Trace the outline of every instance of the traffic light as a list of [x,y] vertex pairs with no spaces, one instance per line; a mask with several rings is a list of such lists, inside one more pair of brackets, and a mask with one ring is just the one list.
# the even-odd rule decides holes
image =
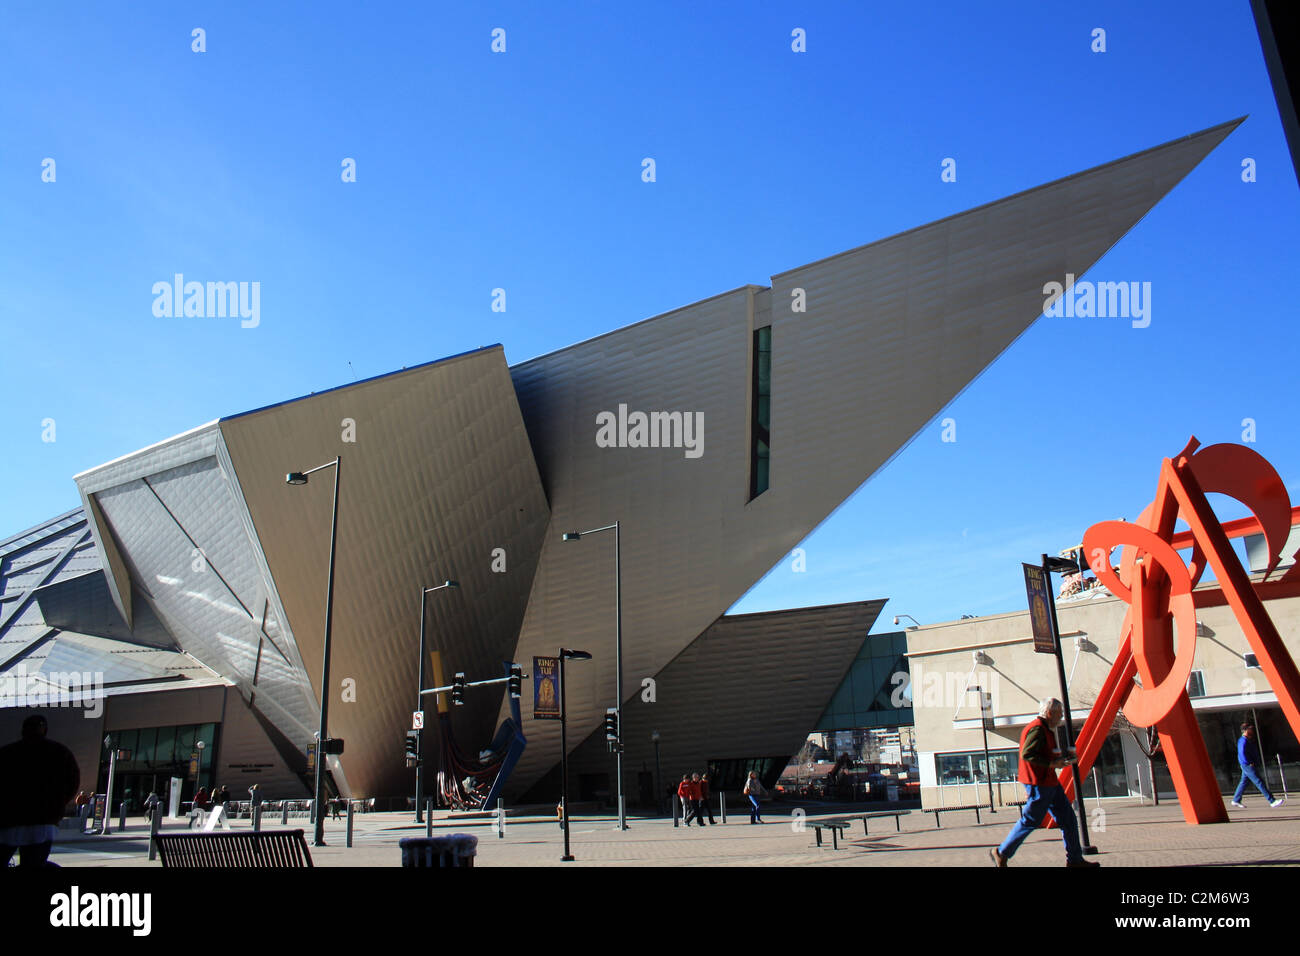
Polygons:
[[520,665],[512,663],[510,667],[509,688],[509,693],[511,698],[516,700],[521,698],[522,681],[522,669]]
[[463,672],[459,672],[454,675],[453,684],[451,692],[452,703],[458,706],[464,704],[464,694],[466,686],[466,676]]
[[605,729],[606,739],[609,743],[619,741],[618,711],[614,708],[608,708],[605,718]]
[[419,758],[419,732],[414,730],[407,730],[405,736],[405,755],[407,766],[414,766]]

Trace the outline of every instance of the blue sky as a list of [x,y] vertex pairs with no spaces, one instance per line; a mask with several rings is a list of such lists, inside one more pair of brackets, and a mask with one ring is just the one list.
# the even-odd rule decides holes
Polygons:
[[[956,443],[929,428],[805,542],[806,572],[784,560],[736,606],[743,611],[880,597],[926,623],[1024,606],[1019,563],[1075,543],[1093,521],[1134,516],[1152,498],[1159,461],[1195,435],[1204,443],[1242,440],[1243,418],[1255,419],[1257,443],[1300,499],[1295,421],[1297,188],[1247,2],[1236,3],[888,6],[847,4],[513,5],[197,4],[8,4],[0,46],[0,364],[6,386],[1,426],[0,537],[77,506],[73,474],[212,419],[497,341],[515,363],[667,310],[1249,113],[1250,118],[1088,274],[1090,279],[1152,282],[1152,325],[1134,330],[1126,319],[1042,319],[943,413],[957,421]],[[243,330],[238,320],[156,318],[151,286],[179,271],[192,278],[261,282],[261,325]],[[958,159],[958,182],[940,182],[942,158]],[[342,158],[357,160],[357,182],[340,182]],[[507,289],[507,312],[491,312],[491,289]],[[641,159],[656,158],[657,182],[641,182]],[[1241,182],[1242,158],[1257,161],[1258,182]],[[791,51],[792,29],[806,30],[807,53]],[[495,27],[506,29],[506,53],[489,49]],[[1106,53],[1090,51],[1095,27],[1106,29]],[[206,30],[206,53],[191,51],[193,28]],[[44,158],[55,159],[56,182],[41,181]]]

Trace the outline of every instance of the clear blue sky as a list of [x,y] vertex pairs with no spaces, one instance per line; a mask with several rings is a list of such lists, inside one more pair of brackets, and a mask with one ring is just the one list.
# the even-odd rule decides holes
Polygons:
[[[1137,331],[1124,319],[1043,319],[944,413],[958,421],[955,444],[929,429],[806,541],[806,573],[783,562],[736,606],[741,611],[878,597],[925,622],[1023,607],[1019,562],[1075,543],[1094,520],[1134,516],[1153,494],[1158,462],[1195,434],[1205,443],[1241,440],[1243,418],[1256,419],[1258,443],[1300,499],[1296,415],[1298,191],[1247,1],[1157,4],[807,4],[551,5],[131,4],[8,3],[0,38],[0,359],[5,398],[1,422],[0,537],[77,506],[73,474],[210,420],[353,380],[385,371],[500,341],[513,363],[779,272],[1249,113],[1250,118],[1093,270],[1090,279],[1152,282],[1152,326]],[[155,318],[151,286],[178,271],[193,279],[261,282],[261,326],[242,330],[237,319]],[[958,182],[940,182],[942,158],[958,159]],[[1257,160],[1258,183],[1241,182],[1241,158]],[[508,312],[490,311],[492,288],[507,289]],[[357,160],[357,183],[340,182],[342,158]],[[1106,29],[1107,53],[1090,52],[1092,28]],[[807,53],[790,51],[793,28],[807,30]],[[645,156],[656,158],[658,182],[640,181]],[[495,27],[506,29],[506,54],[490,52]],[[193,28],[205,29],[207,52],[191,52]],[[56,182],[41,182],[44,158],[56,160]],[[55,442],[42,442],[42,420],[55,419]]]

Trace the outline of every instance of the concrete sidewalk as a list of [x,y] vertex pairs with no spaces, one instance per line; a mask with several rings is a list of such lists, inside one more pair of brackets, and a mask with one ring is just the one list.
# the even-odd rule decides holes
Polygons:
[[[562,864],[563,835],[553,817],[509,817],[502,839],[481,819],[454,819],[446,811],[435,814],[435,833],[468,832],[480,837],[475,866],[964,866],[992,868],[987,849],[1000,843],[1019,813],[1007,807],[975,824],[973,812],[944,814],[942,830],[935,827],[933,816],[916,811],[902,818],[901,834],[891,818],[870,821],[871,836],[863,836],[861,822],[853,823],[836,849],[816,847],[814,832],[805,825],[825,817],[807,816],[803,829],[788,815],[792,807],[773,808],[764,825],[750,825],[744,816],[731,816],[727,825],[673,829],[671,820],[631,818],[629,831],[618,832],[614,816],[581,816],[571,822],[572,863]],[[1144,867],[1226,865],[1300,865],[1300,801],[1271,810],[1258,799],[1246,810],[1231,810],[1228,825],[1188,826],[1175,802],[1156,807],[1111,800],[1089,808],[1092,841],[1102,852],[1092,858],[1106,867]],[[352,849],[345,847],[345,821],[326,820],[326,846],[310,848],[316,866],[400,866],[399,838],[425,834],[409,812],[357,815]],[[140,823],[124,833],[57,843],[51,858],[62,866],[160,866],[147,860],[148,830]],[[1017,868],[1061,866],[1064,862],[1063,844],[1057,831],[1040,831],[1026,841],[1010,866]],[[292,818],[288,828],[302,828],[311,842],[311,823]],[[264,820],[265,829],[281,829],[277,815]],[[184,821],[175,821],[167,830],[187,829]],[[238,830],[252,829],[246,820],[232,824]]]

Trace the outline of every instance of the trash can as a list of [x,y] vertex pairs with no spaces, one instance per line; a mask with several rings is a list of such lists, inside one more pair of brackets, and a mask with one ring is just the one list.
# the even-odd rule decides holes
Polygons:
[[399,840],[403,867],[472,867],[478,840],[476,836],[468,834],[452,834],[428,838],[403,838]]

